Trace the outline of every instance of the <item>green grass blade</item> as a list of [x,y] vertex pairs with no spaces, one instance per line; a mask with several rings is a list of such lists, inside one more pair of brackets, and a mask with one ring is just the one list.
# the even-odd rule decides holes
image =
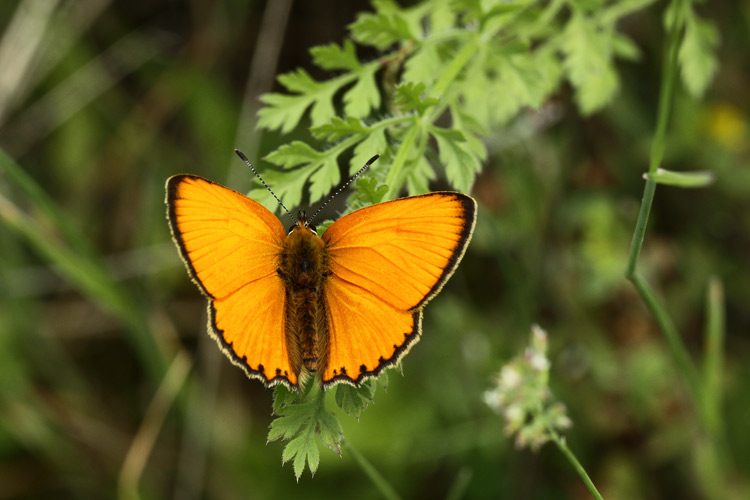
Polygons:
[[724,360],[723,349],[725,334],[724,292],[721,280],[713,276],[709,281],[707,293],[705,334],[705,351],[703,367],[703,411],[705,424],[709,432],[714,435],[720,432],[722,422],[721,415],[722,386],[721,379],[723,371]]
[[63,213],[47,195],[13,160],[0,150],[0,173],[7,173],[8,177],[26,196],[32,205],[41,208],[41,217],[33,217],[25,213],[9,199],[0,193],[0,221],[20,237],[25,240],[66,279],[90,300],[119,318],[127,328],[128,337],[145,366],[153,381],[160,381],[166,369],[165,358],[155,341],[143,312],[133,299],[120,287],[110,275],[100,258],[90,250],[84,237],[78,233],[65,217]]

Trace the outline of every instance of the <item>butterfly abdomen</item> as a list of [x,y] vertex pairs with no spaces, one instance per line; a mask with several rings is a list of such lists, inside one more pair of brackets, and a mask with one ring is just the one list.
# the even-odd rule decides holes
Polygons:
[[290,365],[297,374],[304,368],[311,372],[315,372],[322,368],[327,357],[325,351],[321,352],[320,346],[327,346],[326,338],[327,334],[325,305],[321,293],[323,282],[328,273],[323,241],[308,228],[300,225],[296,227],[285,239],[280,268],[278,272],[285,284],[286,292],[286,335],[289,348]]

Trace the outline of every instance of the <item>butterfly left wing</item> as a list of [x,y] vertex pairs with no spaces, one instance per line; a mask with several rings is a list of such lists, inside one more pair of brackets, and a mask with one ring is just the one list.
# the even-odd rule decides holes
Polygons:
[[421,332],[421,311],[428,301],[438,293],[460,262],[473,230],[476,214],[476,203],[472,198],[458,193],[438,192],[374,205],[357,211],[334,222],[323,235],[331,273],[324,288],[328,320],[328,355],[322,375],[323,385],[329,386],[339,382],[357,384],[369,377],[376,376],[384,367],[396,364],[418,339]]
[[262,380],[267,385],[282,383],[292,386],[297,385],[297,376],[290,364],[286,342],[285,325],[285,290],[283,282],[277,274],[285,232],[281,222],[263,206],[239,193],[197,176],[177,175],[167,180],[167,195],[168,217],[173,236],[190,275],[209,300],[209,331],[232,362],[244,369],[248,376]]

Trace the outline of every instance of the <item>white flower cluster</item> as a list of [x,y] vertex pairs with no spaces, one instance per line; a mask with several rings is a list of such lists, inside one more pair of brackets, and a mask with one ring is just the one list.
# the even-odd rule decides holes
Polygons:
[[531,341],[524,353],[502,367],[496,376],[494,386],[483,394],[483,398],[486,404],[502,416],[505,422],[504,431],[509,435],[516,434],[516,446],[522,447],[528,446],[536,450],[550,439],[550,433],[569,428],[573,424],[566,414],[565,406],[561,403],[554,401],[548,386],[548,377],[551,363],[547,357],[547,334],[540,326],[532,325]]

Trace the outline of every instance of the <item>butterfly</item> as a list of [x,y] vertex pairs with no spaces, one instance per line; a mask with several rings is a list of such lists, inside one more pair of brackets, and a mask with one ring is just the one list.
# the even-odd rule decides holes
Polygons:
[[476,218],[476,202],[468,195],[452,192],[434,192],[376,204],[354,211],[331,224],[321,237],[302,211],[287,232],[274,214],[259,203],[235,191],[198,176],[184,174],[170,177],[166,184],[167,216],[174,240],[190,276],[208,300],[208,331],[231,362],[269,387],[281,383],[294,390],[304,378],[314,373],[324,388],[343,382],[356,386],[398,362],[420,338],[423,309],[455,271],[472,236]]

